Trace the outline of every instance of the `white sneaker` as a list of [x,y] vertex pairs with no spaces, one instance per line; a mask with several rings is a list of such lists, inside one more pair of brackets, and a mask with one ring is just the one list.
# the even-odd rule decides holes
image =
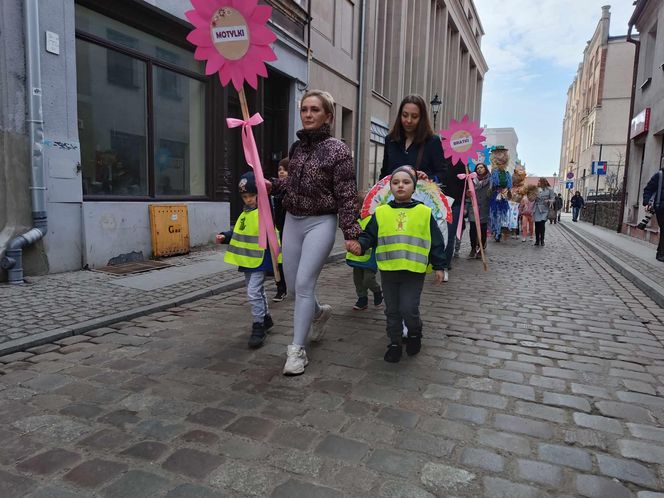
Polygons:
[[443,282],[448,282],[449,280],[449,274],[447,270],[444,270],[444,273]]
[[308,364],[308,359],[304,347],[292,344],[287,346],[287,359],[283,369],[283,375],[299,375],[305,372],[305,368]]
[[325,332],[325,327],[327,322],[332,314],[332,307],[329,305],[321,305],[320,307],[321,309],[320,314],[313,319],[310,341],[315,342],[319,342],[322,338]]
[[522,237],[522,242],[526,242],[526,238],[524,237]]

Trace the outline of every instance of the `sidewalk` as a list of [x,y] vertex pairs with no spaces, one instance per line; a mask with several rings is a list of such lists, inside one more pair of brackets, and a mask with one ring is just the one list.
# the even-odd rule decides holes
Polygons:
[[583,222],[574,223],[569,215],[564,215],[560,226],[572,233],[594,253],[603,259],[661,306],[664,307],[664,263],[655,260],[656,246],[602,227]]
[[[10,285],[0,282],[0,356],[12,353],[119,322],[124,321],[241,287],[245,279],[237,273],[237,267],[224,264],[223,259],[227,245],[205,247],[187,255],[161,259],[174,266],[133,275],[121,276],[85,270],[35,277],[27,277],[25,285]],[[339,259],[345,255],[342,233],[338,230],[335,245],[329,260]],[[274,294],[270,283],[269,298]]]

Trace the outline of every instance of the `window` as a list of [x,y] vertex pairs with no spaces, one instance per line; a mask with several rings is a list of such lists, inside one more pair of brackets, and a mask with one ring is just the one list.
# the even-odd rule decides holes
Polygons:
[[84,195],[88,197],[119,198],[156,198],[172,196],[186,197],[206,195],[206,80],[201,67],[190,52],[77,5],[76,9],[77,37],[76,41],[79,131]]
[[643,63],[644,71],[642,76],[643,84],[645,84],[653,74],[653,68],[656,45],[657,31],[657,24],[656,22],[652,29],[647,33],[645,41],[645,53]]

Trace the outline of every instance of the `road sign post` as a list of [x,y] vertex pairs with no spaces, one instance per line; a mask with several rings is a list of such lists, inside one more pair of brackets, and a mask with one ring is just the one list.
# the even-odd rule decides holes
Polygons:
[[592,163],[593,169],[593,173],[597,175],[596,182],[595,196],[594,203],[593,222],[593,226],[596,225],[596,221],[598,205],[598,195],[599,179],[600,175],[606,175],[607,169],[607,161],[601,161],[602,149],[602,144],[600,144],[599,154],[598,161]]

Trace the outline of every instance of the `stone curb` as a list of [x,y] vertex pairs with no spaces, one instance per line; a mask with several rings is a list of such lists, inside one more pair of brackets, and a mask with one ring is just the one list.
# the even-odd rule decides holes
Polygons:
[[[141,316],[175,307],[198,300],[240,288],[246,283],[243,277],[188,293],[175,298],[158,302],[152,304],[105,316],[63,327],[43,332],[26,337],[8,341],[0,344],[0,357],[6,355],[18,352],[41,345],[50,343],[70,336],[82,334],[91,330],[108,326],[118,322],[131,320]],[[340,252],[333,253],[326,259],[326,264],[345,259],[346,252]]]
[[574,229],[563,223],[558,225],[562,227],[568,232],[571,233],[580,241],[591,249],[593,253],[599,256],[653,300],[660,306],[664,308],[664,288],[656,282],[632,267],[626,262],[622,260],[605,250],[598,244],[590,240]]

